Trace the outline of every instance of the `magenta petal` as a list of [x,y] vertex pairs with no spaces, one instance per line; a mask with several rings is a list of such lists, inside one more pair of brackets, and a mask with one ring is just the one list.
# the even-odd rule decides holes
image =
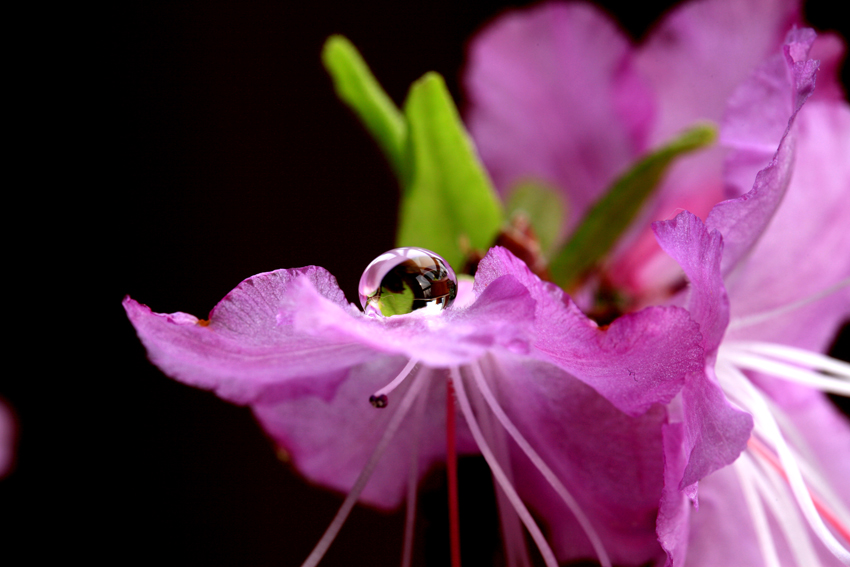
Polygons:
[[[700,219],[688,212],[683,212],[671,221],[658,222],[653,225],[659,244],[681,265],[690,283],[686,305],[694,320],[698,322],[703,335],[703,346],[708,354],[714,353],[722,338],[729,319],[729,304],[720,270],[724,241],[716,230],[709,231]],[[687,464],[679,488],[688,486],[714,471],[733,462],[745,447],[753,427],[752,416],[731,406],[716,383],[702,370],[689,376],[683,390],[682,401],[685,429]]]
[[553,363],[595,389],[619,409],[633,416],[642,414],[654,403],[668,403],[683,385],[685,375],[702,369],[704,357],[698,325],[692,321],[685,310],[673,307],[656,307],[620,317],[605,329],[600,329],[596,323],[585,316],[564,292],[552,284],[541,281],[519,260],[503,248],[496,247],[480,262],[474,286],[479,292],[503,275],[513,275],[526,287],[536,302],[535,319],[535,338],[531,354],[537,358]]
[[[566,486],[594,526],[615,565],[641,566],[650,563],[663,555],[656,539],[655,524],[662,484],[662,464],[661,425],[665,418],[663,407],[655,406],[640,417],[631,417],[621,412],[591,388],[551,365],[507,356],[498,358],[495,387],[501,404],[530,443]],[[550,543],[561,561],[595,558],[593,549],[572,514],[537,471],[524,457],[515,457],[512,464],[518,490],[534,511],[543,518],[550,528]]]
[[799,0],[708,0],[683,3],[661,21],[637,54],[637,66],[650,82],[658,99],[658,117],[652,136],[652,145],[662,143],[697,120],[721,121],[727,100],[733,91],[749,74],[781,45],[787,31],[799,18]]
[[729,302],[720,270],[723,247],[723,239],[717,231],[708,231],[700,219],[686,211],[681,213],[673,220],[653,223],[653,229],[660,246],[682,267],[690,284],[686,306],[693,320],[699,324],[703,339],[703,347],[708,354],[714,352],[720,343],[729,320]]
[[668,557],[665,567],[682,566],[686,557],[689,531],[689,516],[691,505],[690,501],[680,488],[680,482],[687,462],[684,439],[684,429],[682,423],[670,423],[662,426],[662,433],[664,449],[664,485],[658,514],[657,525],[658,540]]
[[[349,491],[381,438],[396,403],[408,386],[410,378],[390,395],[389,407],[377,410],[368,402],[369,394],[384,386],[401,371],[407,361],[404,357],[382,357],[376,360],[352,368],[332,399],[311,396],[254,404],[252,408],[257,418],[276,443],[286,451],[286,456],[299,471],[312,481],[342,492]],[[429,382],[390,444],[361,496],[361,501],[383,508],[393,508],[403,501],[409,475],[412,453],[415,449],[419,479],[435,464],[445,459],[445,401],[446,389],[444,376],[435,374],[433,369],[421,368],[418,378]],[[471,452],[474,448],[465,424],[458,422],[460,452]]]
[[[804,59],[814,39],[812,30],[795,30],[790,33],[782,54],[769,59],[736,92],[731,101],[724,124],[723,142],[733,148],[726,160],[727,191],[735,198],[717,204],[706,219],[707,226],[720,230],[726,247],[723,259],[723,272],[728,273],[751,248],[774,214],[791,179],[793,160],[793,136],[791,129],[795,118],[803,103],[813,91],[817,62]],[[749,181],[757,170],[754,185]]]
[[191,385],[214,391],[223,398],[239,404],[251,403],[265,395],[284,396],[289,389],[329,397],[350,367],[373,358],[378,354],[351,342],[347,344],[295,333],[291,327],[292,307],[285,296],[296,280],[307,279],[331,302],[341,304],[345,300],[332,275],[321,268],[308,267],[260,274],[244,281],[226,296],[211,312],[209,321],[201,321],[186,313],[158,314],[128,297],[124,301],[125,310],[147,350],[150,360],[169,376]]
[[308,284],[297,288],[292,299],[299,307],[293,326],[302,333],[343,343],[356,342],[372,350],[414,358],[433,367],[447,367],[475,361],[490,349],[499,347],[512,348],[529,343],[534,311],[534,301],[523,285],[514,278],[509,277],[500,279],[478,296],[473,304],[463,309],[449,309],[435,316],[422,310],[409,314],[385,318],[380,317],[352,316],[348,309],[329,300]]
[[713,377],[702,373],[689,378],[683,389],[682,398],[685,432],[686,448],[689,452],[687,465],[678,488],[684,489],[713,472],[734,462],[745,448],[753,428],[752,415],[732,407]]
[[809,101],[800,112],[796,121],[796,161],[790,185],[777,212],[766,231],[728,286],[732,310],[732,326],[729,333],[729,339],[772,341],[819,351],[827,349],[836,330],[850,315],[850,288],[845,288],[802,308],[778,315],[758,324],[736,329],[735,324],[750,317],[771,312],[817,294],[850,276],[850,259],[847,228],[850,224],[850,158],[850,107],[846,102],[836,103]]
[[687,563],[676,564],[691,567],[714,567],[724,565],[763,565],[764,561],[749,511],[746,505],[737,475],[732,467],[727,467],[716,472],[700,482],[700,504],[698,510],[692,510],[690,515],[691,521],[689,538]]
[[484,162],[499,190],[504,194],[522,179],[535,178],[555,186],[565,193],[569,207],[568,226],[572,226],[620,172],[626,169],[645,148],[645,140],[652,113],[652,96],[632,66],[632,48],[627,39],[603,13],[588,4],[562,4],[550,3],[504,15],[471,41],[465,79],[470,103],[466,120]]

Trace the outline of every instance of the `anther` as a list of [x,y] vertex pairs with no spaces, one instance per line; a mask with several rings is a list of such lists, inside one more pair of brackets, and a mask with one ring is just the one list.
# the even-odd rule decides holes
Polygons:
[[380,394],[382,395],[374,395],[370,396],[369,401],[373,407],[378,408],[382,408],[386,407],[388,403],[388,399],[386,395]]
[[418,361],[411,358],[399,374],[388,384],[375,392],[370,396],[369,401],[372,406],[376,408],[383,408],[387,406],[388,402],[387,394],[391,393],[394,389],[400,385],[411,373]]

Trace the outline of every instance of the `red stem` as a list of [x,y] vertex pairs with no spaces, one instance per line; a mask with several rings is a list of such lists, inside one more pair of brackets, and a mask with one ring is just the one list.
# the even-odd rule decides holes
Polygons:
[[455,414],[455,398],[452,380],[448,378],[447,384],[446,422],[447,438],[447,465],[449,512],[450,537],[451,567],[461,567],[458,491]]

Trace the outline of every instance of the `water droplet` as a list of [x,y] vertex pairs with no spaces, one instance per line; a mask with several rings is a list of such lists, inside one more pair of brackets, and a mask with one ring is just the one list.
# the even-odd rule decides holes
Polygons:
[[426,249],[411,247],[404,247],[391,250],[381,255],[370,263],[361,277],[358,290],[361,304],[367,314],[389,316],[409,313],[420,308],[433,307],[443,309],[452,303],[457,293],[457,279],[453,270],[445,260],[435,253]]
[[369,397],[369,401],[373,407],[378,408],[382,408],[387,406],[388,402],[388,397],[385,395],[373,395]]

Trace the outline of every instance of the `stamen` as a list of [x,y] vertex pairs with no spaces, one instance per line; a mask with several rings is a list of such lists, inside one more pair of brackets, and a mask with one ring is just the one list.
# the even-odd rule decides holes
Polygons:
[[476,385],[493,413],[504,428],[558,494],[576,518],[590,541],[602,567],[611,567],[611,561],[601,540],[586,515],[577,502],[546,463],[532,447],[510,420],[499,405],[487,383],[479,364],[476,362],[471,365],[472,372]]
[[[808,567],[820,567],[820,562],[815,552],[805,524],[798,511],[792,495],[789,490],[786,479],[762,460],[758,460],[753,467],[755,484],[763,500],[767,505],[770,512],[777,521],[779,528],[789,545],[797,565]],[[748,461],[752,460],[749,454],[745,454]]]
[[845,362],[820,353],[780,344],[756,341],[726,341],[721,348],[725,350],[736,351],[746,351],[800,364],[820,371],[827,372],[850,381],[850,363]]
[[400,427],[404,418],[415,400],[425,381],[421,376],[414,376],[408,389],[404,395],[395,414],[393,414],[379,442],[357,479],[331,523],[311,553],[301,567],[314,567],[318,564],[337,535],[366,485],[376,466]]
[[725,371],[737,377],[740,387],[747,395],[751,403],[747,404],[747,408],[753,415],[757,423],[764,428],[763,435],[775,448],[796,500],[810,526],[818,537],[830,551],[834,555],[846,564],[850,564],[850,552],[841,545],[825,525],[815,506],[803,479],[795,458],[791,450],[786,443],[776,422],[762,396],[741,371],[729,364],[718,360],[718,365],[723,365]]
[[734,463],[733,467],[739,478],[744,497],[750,512],[762,556],[766,567],[780,567],[779,561],[765,512],[755,487],[753,465],[743,453]]
[[[506,567],[531,567],[523,525],[512,504],[497,482],[495,488],[501,531],[503,538]],[[516,485],[512,474],[510,456],[506,432],[498,423],[490,411],[478,388],[468,391],[470,401],[485,439],[487,440],[496,459],[503,467],[506,477],[511,484]]]
[[558,562],[539,528],[515,491],[485,440],[470,406],[462,381],[460,370],[456,367],[452,367],[450,371],[456,390],[458,403],[475,441],[489,465],[493,476],[502,488],[539,549],[547,567],[558,567]]
[[450,551],[452,567],[461,567],[459,511],[456,443],[455,406],[455,399],[452,378],[447,379],[446,403],[447,465],[450,535]]
[[[825,520],[843,537],[850,543],[850,531],[839,518],[824,501],[814,491],[808,490],[816,509]],[[748,443],[748,448],[750,449],[766,463],[771,465],[787,482],[788,478],[781,464],[775,455],[759,440],[755,437],[751,437]]]
[[[748,352],[744,350],[739,350],[734,346],[729,347],[723,346],[720,357],[740,368],[761,372],[821,390],[846,396],[850,396],[850,364],[825,357],[821,358],[810,352],[802,353],[798,351],[784,353],[787,359],[806,364],[814,362],[822,369],[828,369],[838,374],[840,378],[833,378],[776,360],[772,360],[757,352]],[[761,344],[762,351],[782,352],[782,345],[767,345]]]
[[394,389],[400,385],[419,361],[415,359],[411,359],[397,376],[388,384],[374,393],[369,399],[370,403],[377,408],[384,408],[388,403],[388,399],[387,394],[391,393]]
[[429,389],[425,388],[423,392],[417,399],[414,418],[413,416],[414,430],[411,439],[411,448],[406,503],[405,525],[402,561],[402,567],[410,567],[412,559],[416,510],[419,469],[418,459],[419,453],[419,443]]
[[727,327],[727,331],[735,330],[741,328],[758,324],[780,316],[809,304],[820,300],[838,291],[844,287],[850,285],[850,276],[840,281],[836,284],[822,291],[797,301],[769,311],[744,317],[732,319]]

